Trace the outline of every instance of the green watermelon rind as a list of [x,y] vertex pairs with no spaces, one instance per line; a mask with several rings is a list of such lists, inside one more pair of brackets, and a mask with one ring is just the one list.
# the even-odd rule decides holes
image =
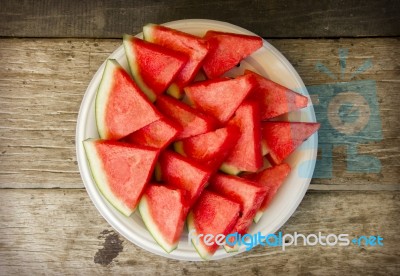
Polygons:
[[95,103],[95,113],[97,130],[99,135],[101,139],[107,139],[107,130],[105,118],[106,114],[106,109],[109,97],[112,90],[112,87],[114,83],[113,76],[115,71],[121,67],[117,61],[113,59],[108,59],[106,63],[104,71],[97,91]]
[[264,212],[260,210],[258,210],[254,218],[253,219],[254,223],[258,223],[262,216],[263,216]]
[[166,93],[171,96],[179,100],[180,99],[182,98],[184,94],[175,83],[172,83],[167,89]]
[[[199,255],[203,260],[209,260],[213,255],[214,254],[210,254],[207,250],[206,247],[204,247],[202,243],[196,244],[195,240],[191,238],[191,242],[195,249]],[[194,230],[192,234],[194,236],[198,236],[198,234],[195,228],[194,219],[192,211],[190,211],[187,217],[187,221],[186,219],[188,231],[190,234],[190,231]]]
[[224,246],[225,251],[228,253],[234,253],[239,251],[239,246],[236,244],[232,247],[225,245]]
[[261,146],[262,156],[264,156],[268,154],[269,153],[269,149],[268,148],[265,140],[262,140],[261,142]]
[[221,165],[220,169],[221,171],[226,173],[230,175],[237,175],[242,171],[236,167],[229,164],[225,162]]
[[156,95],[154,91],[150,88],[147,85],[143,80],[140,73],[136,59],[135,50],[132,46],[132,36],[125,34],[123,36],[123,43],[126,55],[130,70],[135,81],[142,91],[144,92],[151,102],[155,102],[156,98]]
[[176,152],[180,154],[181,155],[186,157],[187,156],[183,148],[183,143],[182,141],[178,141],[174,143],[173,142],[173,147],[175,151]]
[[107,177],[105,173],[101,159],[97,153],[97,150],[95,146],[95,139],[86,139],[83,143],[85,151],[88,161],[92,176],[97,186],[102,194],[111,205],[125,216],[129,217],[135,210],[130,208],[123,203],[121,199],[117,198],[111,190],[107,180]]
[[155,43],[154,42],[154,37],[152,33],[153,27],[157,25],[156,24],[150,23],[148,24],[146,24],[143,28],[143,39],[149,42]]
[[178,245],[179,241],[173,244],[170,244],[163,239],[163,237],[162,233],[154,222],[150,213],[147,200],[146,195],[143,195],[139,203],[138,208],[139,211],[143,221],[146,227],[153,238],[167,253],[170,253],[176,249]]
[[157,162],[155,166],[154,173],[154,177],[157,182],[161,182],[162,181],[162,177],[161,166],[159,162]]

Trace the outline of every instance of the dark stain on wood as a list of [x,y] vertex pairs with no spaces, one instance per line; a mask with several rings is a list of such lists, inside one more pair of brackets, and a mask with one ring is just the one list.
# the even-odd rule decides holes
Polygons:
[[253,275],[258,276],[262,275],[261,274],[259,267],[256,266],[251,269],[251,270],[253,274]]
[[99,264],[103,265],[101,266],[106,266],[110,264],[119,254],[123,249],[123,242],[124,241],[120,240],[119,236],[116,232],[108,230],[103,230],[98,237],[100,239],[104,239],[103,247],[97,251],[94,257],[94,263]]

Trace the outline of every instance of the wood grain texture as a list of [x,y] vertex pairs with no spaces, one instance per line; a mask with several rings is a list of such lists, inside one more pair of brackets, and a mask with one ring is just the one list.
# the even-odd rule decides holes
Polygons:
[[333,234],[348,234],[351,238],[363,235],[381,235],[384,245],[376,247],[351,245],[347,247],[301,246],[288,247],[284,253],[280,248],[258,247],[250,251],[225,260],[209,262],[182,262],[156,256],[141,249],[114,232],[93,206],[85,190],[75,189],[3,189],[0,195],[2,206],[0,210],[0,259],[1,275],[18,274],[98,274],[171,275],[175,274],[188,275],[258,275],[282,274],[287,275],[298,274],[327,275],[348,274],[377,275],[397,275],[400,270],[400,255],[398,249],[400,242],[397,229],[399,218],[400,192],[309,192],[295,213],[281,230],[285,233],[297,232],[307,235],[312,233]]
[[[77,166],[74,146],[76,120],[81,100],[88,85],[96,70],[107,57],[111,53],[121,44],[121,40],[48,39],[0,39],[0,57],[3,63],[0,69],[0,188],[83,188]],[[348,80],[354,71],[369,57],[373,62],[373,66],[363,73],[356,76],[353,80],[376,80],[380,116],[382,123],[382,141],[369,142],[365,141],[358,146],[360,153],[373,155],[380,160],[382,167],[380,173],[348,172],[346,168],[347,155],[343,144],[335,145],[333,153],[333,179],[313,179],[311,189],[334,190],[399,190],[400,166],[399,134],[400,130],[398,102],[400,87],[400,66],[397,58],[400,54],[399,39],[381,39],[295,40],[269,40],[272,44],[284,54],[294,66],[307,85],[315,85],[333,82],[330,78],[316,70],[315,65],[319,61],[326,65],[335,75],[340,75],[338,48],[348,48],[349,54],[344,79]]]
[[[377,186],[383,188],[383,183],[387,184],[386,188],[399,190],[400,164],[399,158],[400,154],[400,114],[396,108],[400,94],[400,62],[394,61],[399,53],[399,39],[390,39],[381,44],[379,39],[336,39],[334,40],[271,40],[270,42],[274,45],[288,58],[310,90],[310,86],[340,83],[347,83],[372,80],[376,82],[377,96],[376,101],[379,111],[379,121],[371,131],[378,131],[381,124],[382,134],[382,141],[377,141],[372,138],[369,142],[367,137],[360,137],[360,142],[357,146],[360,155],[370,155],[379,159],[382,166],[380,173],[352,172],[347,171],[347,161],[353,157],[347,155],[346,145],[347,141],[335,144],[335,139],[324,140],[320,138],[319,143],[333,143],[333,179],[313,179],[313,189],[356,189],[357,185],[363,189],[370,189]],[[345,71],[341,72],[339,53],[339,49],[348,49],[348,54]],[[337,79],[333,79],[316,69],[318,61],[325,65]],[[336,135],[329,130],[324,124],[319,132],[319,137]],[[371,67],[359,74],[353,75],[367,60],[371,60]],[[324,111],[329,114],[316,113],[317,120],[330,115],[328,111]],[[304,51],[297,52],[302,46]],[[356,132],[351,138],[357,138]],[[393,46],[393,50],[386,51]],[[360,90],[361,96],[364,91]]]
[[299,37],[327,37],[394,36],[399,35],[400,17],[399,18],[400,2],[395,0],[375,1],[371,0],[363,1],[359,0],[341,1],[328,0],[318,1],[282,1],[276,0],[264,1],[254,0],[250,1],[228,0],[210,1],[187,1],[183,0],[163,1],[117,1],[111,0],[91,1],[81,1],[77,0],[67,1],[38,0],[27,1],[20,0],[16,1],[3,1],[0,10],[0,36],[25,37],[80,37],[103,38],[118,38],[124,33],[137,33],[145,23],[162,23],[174,20],[193,18],[201,18],[225,21],[247,28],[264,37],[294,38]]

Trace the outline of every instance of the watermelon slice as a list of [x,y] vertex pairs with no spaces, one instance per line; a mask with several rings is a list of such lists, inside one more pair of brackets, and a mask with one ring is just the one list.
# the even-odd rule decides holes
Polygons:
[[188,59],[186,55],[152,43],[147,42],[138,38],[124,34],[123,42],[130,69],[137,84],[153,103],[157,96],[165,91],[179,72],[185,65]]
[[[154,107],[148,100],[146,96],[134,82],[126,71],[114,60],[108,60],[106,64],[102,79],[100,83],[96,98],[95,109],[97,126],[99,134],[102,139],[113,140],[117,140],[161,118],[161,116]],[[141,117],[136,115],[141,113]]]
[[[188,229],[190,234],[192,243],[201,257],[206,260],[210,258],[215,253],[219,246],[216,239],[217,235],[223,235],[225,236],[231,232],[239,217],[240,208],[240,204],[223,197],[210,191],[205,190],[200,197],[190,212],[187,219]],[[211,241],[212,245],[206,245],[203,237],[207,235],[213,235],[213,239]],[[198,235],[204,235],[201,237]]]
[[249,70],[245,70],[245,74],[253,75],[258,84],[253,90],[249,96],[249,99],[257,100],[260,104],[260,108],[261,116],[262,120],[266,120],[293,111],[306,107],[308,103],[308,98],[270,80],[265,78],[260,75],[253,72]]
[[320,128],[320,123],[287,122],[262,122],[262,133],[264,141],[269,153],[269,155],[272,160],[276,165],[281,163],[285,159],[298,147],[307,139]]
[[208,78],[212,79],[220,76],[237,65],[240,61],[248,56],[258,49],[262,47],[263,43],[261,37],[246,35],[213,31],[208,31],[204,37],[209,44],[209,52],[204,61],[203,69]]
[[173,189],[162,185],[150,184],[146,189],[139,203],[139,210],[142,218],[147,228],[159,245],[168,253],[172,252],[178,245],[179,240],[182,233],[186,216],[185,210],[187,209],[183,191],[177,189]]
[[174,152],[170,151],[164,151],[160,156],[159,161],[160,167],[161,179],[165,182],[177,188],[182,189],[188,192],[187,196],[190,207],[194,203],[206,185],[209,178],[211,172],[202,166],[196,163],[192,160],[188,158],[182,156]]
[[214,171],[217,170],[235,145],[240,135],[239,129],[235,126],[230,126],[218,129],[214,131],[181,140],[174,143],[174,149],[179,153],[192,159],[197,162],[206,166]]
[[218,119],[221,124],[226,123],[232,116],[239,106],[256,84],[252,75],[248,74],[248,75],[241,76],[234,79],[230,79],[224,78],[199,82],[198,82],[186,87],[184,90],[190,101],[194,104],[195,108]]
[[237,174],[242,171],[256,172],[262,165],[261,136],[259,110],[258,104],[255,102],[245,101],[238,109],[234,117],[229,121],[228,125],[234,125],[239,127],[241,134],[239,139],[232,151],[223,164],[221,170],[229,174]]
[[[241,216],[230,233],[237,233],[242,235],[246,233],[251,225],[257,211],[261,205],[268,191],[268,187],[263,187],[252,181],[235,176],[221,174],[217,174],[210,179],[210,189],[221,195],[241,204],[242,210]],[[237,250],[237,247],[233,248],[227,245],[224,247],[228,252]]]
[[83,142],[87,158],[89,162],[93,177],[99,189],[107,200],[117,209],[126,216],[130,216],[134,211],[138,203],[143,190],[150,178],[158,155],[158,150],[147,147],[142,147],[129,144],[112,141],[90,139]]
[[176,137],[181,128],[177,125],[171,121],[165,118],[159,120],[152,123],[137,131],[132,133],[122,140],[129,143],[157,148],[162,150],[169,145],[172,140]]
[[269,188],[269,190],[254,219],[255,222],[257,223],[271,202],[280,187],[289,174],[291,170],[290,166],[285,163],[281,164],[273,167],[267,168],[260,172],[253,174],[249,174],[242,177],[249,179],[258,183],[262,186],[265,186]]
[[162,113],[173,121],[182,128],[182,132],[181,130],[176,137],[176,139],[181,139],[197,135],[208,132],[214,130],[216,124],[215,119],[200,113],[189,106],[171,97],[167,96],[159,96],[156,102],[156,106],[159,110]]
[[208,43],[204,40],[198,37],[163,26],[151,24],[149,24],[143,27],[143,32],[145,40],[182,53],[189,57],[189,60],[176,77],[168,89],[167,93],[176,98],[180,98],[183,94],[182,89],[194,79],[201,66],[204,59],[208,52]]

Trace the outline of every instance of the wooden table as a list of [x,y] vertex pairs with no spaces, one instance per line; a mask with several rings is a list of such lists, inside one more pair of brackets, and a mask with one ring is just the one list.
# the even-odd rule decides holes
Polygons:
[[[400,174],[400,120],[399,1],[241,1],[129,1],[103,1],[2,1],[0,8],[0,97],[1,101],[0,118],[0,274],[146,274],[252,275],[277,274],[400,274],[399,236]],[[263,36],[288,58],[311,91],[317,85],[328,90],[339,83],[368,82],[367,95],[363,85],[349,87],[373,102],[363,103],[370,108],[367,133],[355,132],[339,139],[327,122],[342,111],[340,101],[317,113],[317,119],[326,120],[320,132],[322,164],[315,172],[321,176],[313,179],[308,192],[298,209],[281,230],[287,233],[346,233],[351,236],[378,235],[384,237],[384,246],[313,247],[307,246],[290,247],[283,253],[281,249],[258,247],[253,250],[225,260],[209,262],[182,262],[156,256],[139,248],[116,233],[97,211],[87,195],[80,177],[75,156],[75,129],[78,110],[87,85],[100,65],[121,43],[122,33],[138,33],[142,25],[148,22],[160,23],[184,18],[205,18],[225,21],[239,25]],[[347,115],[360,112],[363,102],[348,110]],[[338,55],[345,56],[347,51],[346,67]],[[366,62],[363,70],[355,71]],[[324,65],[332,74],[328,75]]]

